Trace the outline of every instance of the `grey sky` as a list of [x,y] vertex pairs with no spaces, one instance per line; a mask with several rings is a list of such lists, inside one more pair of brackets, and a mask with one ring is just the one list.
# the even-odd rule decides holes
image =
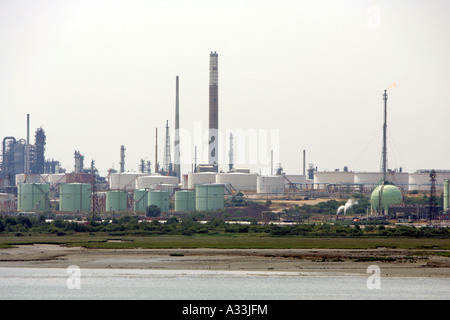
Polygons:
[[[287,173],[302,174],[302,150],[306,149],[306,161],[318,167],[320,171],[347,167],[355,171],[378,171],[380,167],[383,111],[382,94],[392,83],[397,85],[388,91],[388,161],[390,169],[401,167],[410,173],[423,168],[450,169],[450,149],[448,145],[450,106],[450,26],[448,1],[220,1],[137,1],[0,0],[0,137],[26,138],[26,113],[30,114],[32,132],[42,125],[47,135],[46,157],[59,160],[68,171],[74,170],[73,152],[78,149],[85,157],[86,166],[93,158],[102,174],[112,166],[119,168],[120,144],[126,147],[126,169],[137,171],[139,160],[145,158],[154,161],[155,128],[158,127],[159,163],[163,164],[164,128],[167,119],[173,135],[175,100],[175,76],[180,76],[180,126],[193,137],[196,123],[201,123],[204,130],[208,127],[208,97],[209,53],[216,50],[219,55],[219,128],[223,130],[279,130],[279,160]],[[237,163],[258,172],[263,165],[262,155],[255,163]],[[220,156],[226,163],[219,167],[227,170],[227,151],[222,148]],[[187,160],[182,167],[185,174],[192,161]],[[261,147],[258,152],[268,155]]]

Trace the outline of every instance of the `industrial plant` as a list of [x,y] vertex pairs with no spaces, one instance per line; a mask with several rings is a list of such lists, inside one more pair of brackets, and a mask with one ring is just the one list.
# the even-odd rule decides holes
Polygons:
[[[141,158],[138,172],[126,172],[125,167],[126,146],[120,145],[120,172],[111,169],[106,176],[100,176],[93,160],[86,168],[82,153],[75,149],[73,170],[63,169],[58,161],[47,159],[45,154],[46,134],[42,128],[35,129],[34,142],[30,138],[30,117],[28,113],[26,139],[9,136],[3,138],[0,171],[0,213],[5,214],[21,214],[52,213],[56,215],[80,214],[107,217],[111,214],[133,214],[145,218],[149,207],[153,205],[159,209],[162,217],[169,217],[174,214],[199,211],[224,210],[227,199],[239,195],[256,201],[279,200],[304,200],[322,198],[339,198],[347,201],[354,194],[363,194],[370,198],[370,207],[366,208],[365,219],[395,217],[401,214],[436,222],[447,221],[450,212],[449,191],[450,170],[422,169],[412,173],[389,169],[387,165],[386,137],[387,119],[386,115],[388,95],[385,89],[383,96],[384,111],[382,165],[379,172],[355,172],[346,167],[341,170],[319,172],[311,162],[306,170],[305,156],[306,150],[303,151],[303,174],[284,173],[281,164],[271,175],[262,175],[247,168],[239,168],[234,166],[233,134],[230,135],[228,172],[219,171],[219,143],[218,134],[219,126],[218,53],[211,51],[209,69],[209,108],[208,163],[195,163],[190,172],[182,172],[180,157],[180,117],[179,76],[175,77],[175,134],[173,150],[169,133],[169,120],[165,124],[165,131],[162,166],[159,165],[157,136],[159,131],[156,127],[155,156],[154,164]],[[431,199],[427,205],[404,205],[404,194],[413,192],[425,193]],[[342,206],[335,215],[345,216],[346,206]],[[443,203],[438,203],[435,198],[443,193]]]

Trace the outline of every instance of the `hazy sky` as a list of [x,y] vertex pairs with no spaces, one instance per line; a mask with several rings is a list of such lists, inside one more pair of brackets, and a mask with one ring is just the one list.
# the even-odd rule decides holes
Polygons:
[[347,167],[354,171],[379,171],[382,145],[383,91],[388,88],[388,166],[410,172],[420,169],[450,169],[450,86],[450,2],[445,0],[417,1],[336,0],[324,1],[259,1],[97,0],[0,0],[0,137],[26,138],[26,114],[30,114],[33,141],[35,129],[42,126],[47,134],[46,158],[59,160],[70,173],[74,165],[74,150],[79,150],[85,157],[86,167],[93,158],[102,175],[110,167],[119,168],[120,145],[126,148],[126,170],[137,171],[140,158],[155,161],[155,128],[158,128],[158,159],[163,164],[165,124],[168,119],[173,140],[175,100],[175,76],[180,76],[180,124],[183,134],[182,173],[191,168],[194,146],[198,146],[200,162],[205,162],[207,145],[208,105],[209,53],[216,50],[219,56],[219,128],[223,134],[219,158],[223,160],[220,168],[227,170],[228,131],[240,131],[257,138],[257,144],[246,143],[247,155],[243,155],[242,147],[235,146],[236,165],[267,174],[271,149],[275,149],[275,158],[289,174],[302,174],[302,152],[306,149],[306,162],[318,167],[319,171]]

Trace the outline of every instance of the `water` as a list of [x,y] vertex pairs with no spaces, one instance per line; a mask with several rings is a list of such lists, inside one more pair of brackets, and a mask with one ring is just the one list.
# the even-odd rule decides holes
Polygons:
[[33,300],[42,299],[83,299],[88,300],[117,299],[190,300],[297,300],[305,299],[322,300],[354,299],[358,300],[379,299],[431,299],[448,300],[450,296],[450,278],[428,278],[392,277],[380,279],[380,288],[370,290],[367,286],[368,275],[332,275],[292,272],[265,272],[190,270],[147,270],[125,269],[81,269],[78,278],[76,273],[67,273],[68,269],[45,268],[0,268],[0,300],[13,299]]

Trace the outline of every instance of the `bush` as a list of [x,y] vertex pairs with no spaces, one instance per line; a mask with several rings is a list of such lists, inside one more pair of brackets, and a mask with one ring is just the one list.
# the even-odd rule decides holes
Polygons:
[[155,205],[151,205],[146,208],[146,216],[149,217],[159,217],[161,213],[161,209],[157,206]]

